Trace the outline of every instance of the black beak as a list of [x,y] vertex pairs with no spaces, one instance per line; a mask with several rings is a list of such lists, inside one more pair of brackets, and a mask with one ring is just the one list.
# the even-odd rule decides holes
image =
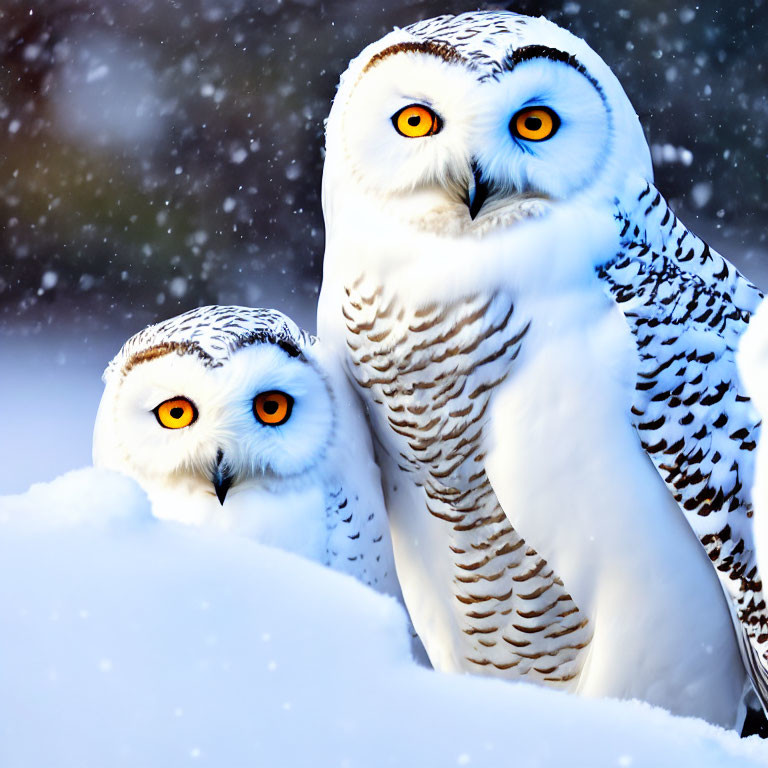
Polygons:
[[467,191],[467,203],[469,210],[469,214],[472,220],[476,218],[489,194],[490,188],[488,184],[482,180],[482,172],[477,163],[473,160],[471,165],[472,173],[472,180]]
[[216,463],[211,479],[215,489],[216,495],[222,507],[228,491],[233,482],[234,477],[229,471],[224,460],[223,452],[220,449],[217,454]]

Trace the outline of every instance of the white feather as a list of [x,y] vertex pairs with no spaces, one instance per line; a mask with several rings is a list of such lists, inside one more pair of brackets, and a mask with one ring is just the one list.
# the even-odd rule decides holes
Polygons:
[[[205,307],[153,326],[130,338],[106,370],[105,387],[94,430],[94,465],[119,471],[136,479],[148,493],[156,517],[234,531],[330,565],[386,592],[398,593],[378,469],[373,461],[371,441],[361,405],[334,359],[290,321],[278,312],[237,307]],[[260,393],[276,390],[286,393],[294,400],[290,417],[283,425],[271,426],[261,423],[254,414],[254,398]],[[153,411],[161,402],[183,396],[196,405],[197,419],[187,427],[169,430],[160,425]],[[222,468],[233,478],[223,503],[219,502],[213,482],[220,455]]]

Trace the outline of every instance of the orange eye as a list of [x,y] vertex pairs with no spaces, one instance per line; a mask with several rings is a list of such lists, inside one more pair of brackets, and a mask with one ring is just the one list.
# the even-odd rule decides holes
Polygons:
[[160,425],[168,429],[180,429],[188,426],[196,420],[198,415],[197,410],[193,403],[188,399],[181,397],[176,397],[163,402],[154,409],[154,413]]
[[253,412],[259,422],[269,426],[277,426],[286,422],[290,417],[294,401],[291,396],[280,391],[268,391],[257,395],[254,399],[253,404]]
[[513,136],[529,141],[541,141],[551,138],[557,131],[560,125],[560,120],[557,114],[547,107],[533,106],[521,110],[514,115],[510,122],[510,130]]
[[393,115],[391,119],[394,126],[400,135],[410,138],[417,138],[436,134],[442,129],[442,122],[436,113],[428,107],[418,104],[414,104],[405,107]]

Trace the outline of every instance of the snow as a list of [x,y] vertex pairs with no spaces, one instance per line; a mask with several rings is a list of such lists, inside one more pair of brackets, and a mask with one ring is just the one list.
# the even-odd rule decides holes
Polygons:
[[665,144],[651,144],[651,152],[654,166],[660,166],[666,164],[670,164],[679,163],[686,167],[692,164],[694,157],[691,151],[684,147],[676,147],[671,144],[667,143]]
[[238,147],[233,149],[230,153],[230,162],[238,165],[244,162],[248,155],[248,151],[243,147]]
[[243,538],[154,520],[143,492],[126,477],[86,468],[32,488],[24,495],[0,497],[0,763],[5,768],[157,766],[305,766],[550,766],[715,767],[768,765],[768,747],[756,738],[745,740],[699,721],[680,719],[641,703],[586,700],[524,684],[438,674],[411,661],[405,615],[396,602],[341,574]]
[[[246,6],[240,1],[93,3],[60,14],[2,7],[7,88],[0,102],[0,143],[11,162],[0,196],[7,209],[0,283],[0,493],[15,493],[90,461],[91,428],[102,389],[100,371],[128,336],[152,321],[210,302],[273,305],[312,329],[324,234],[319,200],[323,123],[341,71],[366,42],[420,17],[468,9],[464,1],[319,4],[314,0]],[[0,563],[0,767],[44,766],[259,765],[706,765],[764,764],[764,746],[641,706],[569,700],[547,691],[427,673],[409,662],[400,613],[391,603],[336,575],[246,541],[215,538],[153,521],[135,485],[90,471],[71,475],[1,502]],[[764,72],[762,66],[764,0],[736,4],[726,13],[692,4],[664,13],[638,0],[616,5],[558,0],[543,7],[524,1],[516,10],[549,16],[586,38],[605,57],[629,92],[658,155],[657,179],[679,216],[760,284],[768,286]]]
[[713,186],[711,182],[708,181],[704,182],[700,182],[694,185],[691,191],[692,198],[697,208],[703,208],[708,203],[712,196],[713,192]]
[[158,88],[158,77],[140,51],[140,46],[128,44],[120,36],[94,33],[90,30],[81,37],[77,35],[59,47],[59,69],[56,73],[53,94],[54,113],[61,132],[75,142],[87,137],[97,145],[122,146],[141,155],[149,144],[161,134],[164,122],[161,107],[163,95]]

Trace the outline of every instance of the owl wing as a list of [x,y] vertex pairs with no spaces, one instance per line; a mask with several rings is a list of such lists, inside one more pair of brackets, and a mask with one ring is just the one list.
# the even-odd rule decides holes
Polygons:
[[376,589],[402,599],[394,563],[394,557],[379,469],[374,458],[372,441],[363,406],[348,380],[331,347],[322,343],[315,343],[311,350],[305,347],[305,354],[311,357],[326,378],[333,393],[335,409],[334,437],[327,448],[322,464],[323,485],[325,489],[326,549],[326,563],[335,569],[349,574]]
[[680,223],[653,186],[645,183],[625,206],[619,203],[616,218],[621,237],[621,249],[614,259],[598,269],[598,275],[624,315],[635,339],[640,363],[630,416],[643,446],[712,561],[729,602],[745,663],[764,707],[768,706],[768,619],[755,552],[751,490],[761,421],[741,382],[735,360],[737,344],[763,295],[733,267]]
[[326,496],[326,523],[328,531],[326,561],[331,567],[354,576],[374,589],[398,595],[391,543],[388,532],[385,511],[382,503],[372,496],[362,497],[340,483],[328,486]]

